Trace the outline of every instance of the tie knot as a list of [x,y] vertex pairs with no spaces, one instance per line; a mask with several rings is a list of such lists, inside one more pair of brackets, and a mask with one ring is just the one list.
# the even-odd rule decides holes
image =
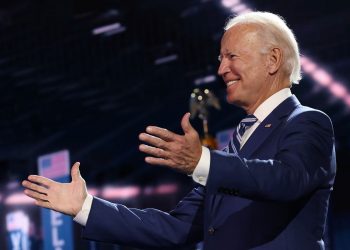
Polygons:
[[236,135],[237,139],[241,144],[242,137],[246,130],[254,124],[257,120],[257,119],[254,115],[250,114],[242,120],[241,121],[238,126],[237,128],[237,132]]
[[257,120],[257,118],[252,114],[251,114],[247,116],[243,119],[241,121],[239,125],[239,126],[244,127],[247,129],[248,128],[254,124]]

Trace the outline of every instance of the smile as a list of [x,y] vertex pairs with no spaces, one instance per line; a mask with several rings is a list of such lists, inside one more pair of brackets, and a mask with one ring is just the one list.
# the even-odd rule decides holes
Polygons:
[[234,81],[230,81],[226,83],[226,86],[229,87],[232,85],[233,85],[237,82],[239,81],[237,80],[232,80]]

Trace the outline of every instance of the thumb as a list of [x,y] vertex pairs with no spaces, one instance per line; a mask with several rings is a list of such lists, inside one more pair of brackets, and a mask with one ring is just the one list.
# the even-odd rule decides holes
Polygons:
[[79,171],[80,162],[76,162],[72,167],[71,172],[72,181],[76,181],[80,179],[80,169]]
[[188,111],[183,117],[181,121],[181,126],[185,134],[190,133],[190,132],[194,131],[194,129],[191,124],[189,120],[191,114]]

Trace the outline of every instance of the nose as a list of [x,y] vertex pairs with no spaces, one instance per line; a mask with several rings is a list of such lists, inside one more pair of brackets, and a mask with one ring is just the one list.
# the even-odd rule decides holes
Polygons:
[[224,57],[220,63],[218,70],[217,74],[218,72],[218,76],[219,75],[222,77],[224,77],[225,74],[229,72],[229,68],[228,64],[225,59]]

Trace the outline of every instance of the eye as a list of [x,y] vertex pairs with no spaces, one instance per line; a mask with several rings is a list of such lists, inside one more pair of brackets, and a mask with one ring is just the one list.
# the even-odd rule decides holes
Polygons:
[[228,54],[228,58],[231,60],[235,58],[237,56],[234,54]]
[[225,54],[223,56],[221,55],[218,56],[218,61],[221,62],[223,58],[225,58],[229,60],[233,60],[236,56],[237,55],[232,53],[229,53]]

